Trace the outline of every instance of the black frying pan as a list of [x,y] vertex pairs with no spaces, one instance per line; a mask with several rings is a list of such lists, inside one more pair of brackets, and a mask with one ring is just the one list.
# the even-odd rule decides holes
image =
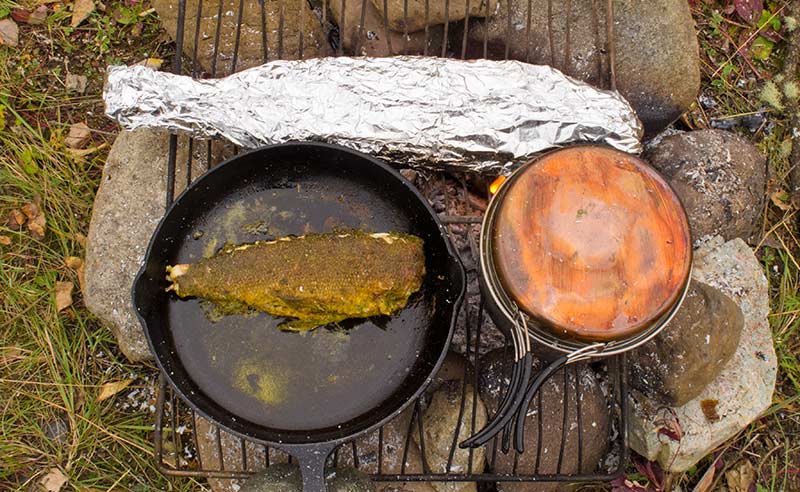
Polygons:
[[[219,165],[192,184],[170,207],[152,237],[143,266],[133,285],[133,302],[159,366],[177,392],[202,415],[234,433],[279,448],[295,456],[300,461],[305,492],[324,492],[324,464],[331,451],[344,441],[382,425],[397,414],[425,388],[445,357],[465,286],[465,272],[439,220],[422,195],[396,171],[374,158],[336,146],[317,143],[295,143],[267,147],[240,155]],[[194,262],[231,242],[236,244],[287,235],[347,228],[376,232],[393,231],[412,233],[425,240],[426,274],[422,289],[411,298],[408,305],[396,316],[350,322],[348,331],[325,326],[305,334],[282,332],[276,327],[281,320],[264,314],[223,316],[212,323],[207,306],[195,299],[184,300],[166,292],[165,267],[170,264]]]

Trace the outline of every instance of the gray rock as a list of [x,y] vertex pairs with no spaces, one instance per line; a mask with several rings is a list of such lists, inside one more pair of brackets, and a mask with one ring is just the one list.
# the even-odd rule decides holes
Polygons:
[[[300,470],[296,465],[280,464],[269,466],[265,471],[254,476],[247,480],[238,492],[302,492],[302,484]],[[342,469],[337,469],[326,471],[327,492],[374,492],[375,488],[367,475],[357,470],[348,468]]]
[[[318,18],[311,8],[300,9],[308,5],[304,2],[284,2],[280,0],[265,0],[266,54],[262,42],[262,25],[261,6],[258,0],[243,0],[242,25],[239,32],[238,53],[235,70],[232,70],[233,56],[237,41],[237,25],[239,18],[239,0],[221,0],[221,25],[218,32],[218,16],[220,4],[216,2],[203,2],[198,31],[197,20],[198,0],[187,0],[183,45],[185,55],[192,60],[194,55],[195,33],[199,32],[197,51],[197,60],[204,71],[220,76],[262,64],[267,60],[309,58],[326,56],[332,53]],[[152,5],[156,10],[167,33],[175,40],[178,14],[178,0],[153,0]],[[219,31],[219,43],[215,60],[215,38]],[[277,41],[283,21],[282,45]],[[302,58],[299,52],[302,42]],[[284,11],[281,19],[281,7]]]
[[[450,380],[442,384],[433,394],[423,414],[423,432],[421,437],[417,427],[412,437],[422,450],[421,439],[424,439],[424,457],[432,473],[481,473],[485,467],[484,452],[481,447],[472,451],[459,448],[458,444],[472,434],[471,424],[474,418],[476,431],[485,426],[487,419],[486,409],[480,397],[476,395],[472,385],[467,383],[465,388],[462,380]],[[476,482],[432,482],[431,484],[437,492],[477,492]],[[453,445],[457,446],[449,467],[448,462]],[[462,411],[462,393],[464,397],[463,414]],[[457,425],[461,414],[462,425]],[[475,408],[473,413],[473,398],[475,402]],[[458,427],[458,433],[454,432]]]
[[[112,329],[124,354],[133,362],[151,358],[143,332],[130,302],[130,291],[133,280],[140,267],[151,236],[165,209],[167,162],[169,137],[167,133],[147,130],[138,130],[130,132],[124,131],[119,134],[110,152],[103,170],[102,180],[95,199],[88,235],[85,269],[85,301],[87,308]],[[182,190],[186,180],[185,172],[188,155],[188,146],[185,139],[179,139],[176,178],[176,193]],[[193,176],[199,176],[205,169],[205,145],[194,145]]]
[[[650,460],[657,460],[666,471],[679,473],[689,468],[748,425],[771,405],[777,371],[777,361],[767,317],[769,313],[768,285],[762,266],[746,243],[739,238],[724,242],[720,236],[701,244],[695,254],[693,278],[716,288],[733,299],[743,313],[744,325],[736,352],[720,373],[696,398],[679,407],[665,408],[646,399],[630,397],[635,409],[629,420],[630,447]],[[682,429],[683,436],[678,442],[658,433],[659,429],[677,425]]]
[[727,240],[739,237],[748,240],[758,229],[763,211],[766,183],[766,169],[764,156],[751,143],[735,134],[721,130],[699,130],[665,137],[647,149],[645,157],[653,166],[666,176],[685,206],[695,240],[708,236],[720,235]]
[[467,2],[463,1],[429,0],[386,0],[386,9],[384,9],[384,0],[371,0],[381,18],[386,18],[390,29],[399,32],[416,32],[424,29],[426,24],[432,26],[460,20],[465,18],[468,14],[472,17],[482,17],[493,11],[495,4],[495,0],[474,1],[469,3],[469,10],[467,10]]
[[[689,6],[685,0],[616,0],[614,4],[616,61],[614,66],[617,88],[636,110],[649,135],[653,135],[678,118],[694,100],[700,89],[700,65],[694,25]],[[522,0],[512,0],[509,14],[508,2],[498,2],[494,15],[485,22],[470,19],[468,53],[472,57],[483,57],[484,36],[487,41],[487,55],[492,58],[504,58],[507,48],[509,58],[554,66],[567,74],[601,87],[609,87],[606,24],[606,1],[549,2],[545,0],[531,0],[530,4]],[[452,44],[456,52],[460,51],[461,35],[456,28]],[[597,16],[593,14],[592,5],[598,5]],[[548,3],[553,9],[548,14]],[[553,19],[548,28],[548,18]]]
[[467,382],[473,382],[474,374],[474,370],[471,364],[463,355],[452,351],[447,354],[440,368],[434,376],[428,389],[428,393],[431,393],[438,389],[442,384],[452,381],[462,381],[466,375]]
[[[339,25],[342,44],[346,51],[360,56],[385,57],[395,54],[418,55],[439,53],[444,39],[443,35],[444,30],[442,25],[430,26],[427,36],[424,30],[409,32],[407,37],[404,32],[386,29],[381,14],[370,1],[363,2],[354,0],[345,3],[345,15],[342,22],[341,1],[334,0],[329,3],[332,15],[332,21]],[[363,14],[364,20],[361,26],[362,10],[362,4],[365,10]]]
[[698,396],[702,391],[720,372],[733,355],[738,345],[744,321],[740,308],[730,298],[714,288],[697,281],[692,281],[687,296],[675,316],[658,336],[629,355],[630,385],[655,401],[671,406],[680,406]]
[[[538,419],[542,420],[541,452],[538,473],[549,474],[556,473],[558,469],[559,449],[564,448],[561,473],[570,474],[581,472],[586,473],[594,471],[605,454],[610,435],[610,416],[604,390],[604,383],[587,365],[582,365],[579,369],[579,387],[576,381],[574,368],[568,369],[566,391],[568,404],[567,419],[570,423],[565,437],[562,441],[565,391],[564,370],[558,371],[542,387],[542,412],[539,416],[536,398],[527,415],[524,435],[525,453],[517,454],[512,448],[507,455],[501,451],[500,443],[493,440],[486,444],[486,458],[495,473],[512,473],[516,460],[518,473],[535,473],[539,440]],[[490,413],[495,412],[510,379],[511,363],[507,360],[502,348],[487,354],[481,358],[479,378],[481,395]],[[497,485],[500,490],[508,492],[548,492],[561,489],[559,483],[518,483],[504,482]],[[578,457],[579,452],[577,415],[578,389],[580,390],[582,434],[581,462],[579,468]],[[540,360],[534,358],[534,371],[542,367]]]

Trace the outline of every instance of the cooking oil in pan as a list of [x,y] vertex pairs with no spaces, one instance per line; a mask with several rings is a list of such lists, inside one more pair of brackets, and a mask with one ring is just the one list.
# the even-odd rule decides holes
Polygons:
[[[428,326],[433,294],[424,286],[398,315],[376,319],[344,321],[340,326],[322,327],[307,333],[284,333],[276,326],[283,320],[255,312],[209,317],[202,301],[173,299],[169,306],[170,326],[177,351],[190,376],[204,393],[237,416],[262,426],[292,430],[310,430],[326,428],[355,418],[379,405],[399,389],[410,372],[415,370]],[[336,183],[329,183],[323,188],[298,186],[249,192],[211,210],[184,241],[176,262],[192,262],[211,255],[226,244],[237,244],[288,235],[352,228],[375,232],[410,230],[406,219],[369,191],[355,190],[343,183],[343,190],[336,190]]]

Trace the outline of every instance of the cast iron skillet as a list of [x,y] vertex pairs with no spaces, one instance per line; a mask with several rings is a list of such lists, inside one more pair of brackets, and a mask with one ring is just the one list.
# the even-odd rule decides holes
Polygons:
[[[157,362],[174,389],[200,414],[235,434],[284,450],[299,459],[305,492],[324,492],[324,464],[331,451],[342,442],[384,424],[421,393],[445,357],[465,288],[465,272],[438,218],[421,194],[396,171],[374,158],[341,147],[317,143],[293,143],[262,148],[233,157],[199,178],[173,203],[153,234],[143,265],[133,286],[133,302]],[[192,262],[213,253],[227,242],[240,243],[286,235],[349,229],[377,232],[392,231],[412,233],[424,239],[426,274],[422,288],[396,316],[350,322],[348,330],[321,327],[305,335],[281,332],[276,326],[281,321],[264,314],[228,315],[212,323],[201,301],[180,299],[166,291],[165,267],[170,264]]]

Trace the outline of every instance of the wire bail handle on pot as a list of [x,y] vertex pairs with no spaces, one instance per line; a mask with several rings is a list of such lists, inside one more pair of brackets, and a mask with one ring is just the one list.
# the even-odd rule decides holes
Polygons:
[[461,448],[478,447],[492,439],[502,431],[502,448],[505,453],[509,450],[512,431],[514,431],[514,449],[520,453],[524,452],[524,428],[527,409],[535,395],[546,380],[554,373],[566,365],[591,358],[600,354],[606,349],[609,343],[596,343],[579,348],[554,360],[538,374],[534,380],[530,381],[532,370],[532,359],[531,344],[525,315],[520,310],[517,304],[512,302],[514,313],[514,323],[511,332],[515,358],[509,388],[492,420],[481,430],[461,443]]

